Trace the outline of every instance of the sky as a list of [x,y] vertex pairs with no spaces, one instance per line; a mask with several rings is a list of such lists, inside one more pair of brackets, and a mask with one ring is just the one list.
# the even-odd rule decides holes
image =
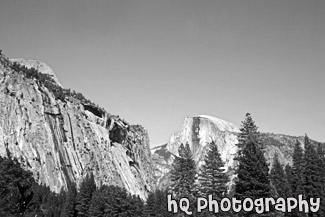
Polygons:
[[221,118],[240,126],[247,112],[251,113],[260,131],[286,134],[296,136],[307,134],[313,139],[325,143],[325,0],[274,0],[270,1],[252,0],[107,0],[0,0],[0,47],[5,55],[11,58],[18,57],[37,59],[45,62],[52,67],[63,86],[83,93],[87,98],[105,108],[109,113],[118,115],[132,124],[140,124],[148,130],[152,147],[167,143],[172,133],[180,130],[185,117],[206,114]]

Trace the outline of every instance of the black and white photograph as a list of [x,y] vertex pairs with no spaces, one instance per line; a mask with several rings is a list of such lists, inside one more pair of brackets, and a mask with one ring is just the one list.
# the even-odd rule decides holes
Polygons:
[[215,217],[325,217],[325,0],[0,0],[0,217]]

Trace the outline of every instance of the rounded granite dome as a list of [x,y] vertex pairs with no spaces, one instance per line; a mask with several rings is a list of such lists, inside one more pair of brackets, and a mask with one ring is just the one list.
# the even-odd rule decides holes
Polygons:
[[44,74],[50,75],[57,84],[62,87],[61,82],[60,84],[59,80],[50,66],[43,62],[37,60],[20,58],[11,58],[10,61],[13,62],[17,62],[22,65],[26,66],[28,68],[34,68],[38,70],[40,72]]
[[236,125],[232,123],[219,118],[207,115],[200,115],[197,117],[204,118],[205,118],[209,120],[215,124],[218,128],[219,130],[223,131],[227,131],[237,133],[241,132],[240,131],[240,130]]

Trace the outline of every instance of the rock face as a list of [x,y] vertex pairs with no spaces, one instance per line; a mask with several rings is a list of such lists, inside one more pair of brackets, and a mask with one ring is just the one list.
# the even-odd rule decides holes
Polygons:
[[[238,150],[236,145],[238,141],[237,136],[239,132],[239,128],[231,123],[218,118],[204,115],[194,117],[189,117],[185,119],[181,131],[173,134],[167,144],[153,148],[152,150],[155,167],[155,175],[158,182],[158,188],[164,188],[170,184],[169,172],[175,156],[178,156],[178,149],[180,145],[188,143],[191,149],[198,168],[201,166],[208,149],[208,144],[213,140],[218,146],[221,157],[225,163],[225,167],[228,174],[232,179],[235,175],[235,171],[239,163],[234,158]],[[277,153],[280,161],[283,165],[292,163],[292,157],[294,146],[297,140],[303,145],[304,137],[296,137],[285,135],[265,133],[261,133],[261,140],[265,150],[264,154],[271,168],[275,152]]]
[[205,115],[194,117],[189,117],[184,120],[183,126],[181,131],[173,134],[167,144],[152,149],[155,166],[155,175],[159,183],[158,188],[165,188],[169,183],[169,172],[173,161],[178,154],[179,145],[188,143],[193,153],[193,155],[198,167],[201,165],[209,148],[207,144],[213,141],[217,144],[222,158],[229,173],[233,171],[235,164],[234,158],[237,151],[237,135],[239,131],[238,127],[231,123],[218,118]]
[[[62,188],[67,189],[69,182],[76,182],[78,186],[88,172],[93,172],[97,186],[111,184],[126,188],[131,193],[146,198],[149,191],[153,189],[154,182],[148,133],[144,128],[138,125],[130,125],[125,121],[102,110],[92,105],[87,105],[74,98],[70,97],[63,101],[56,99],[51,91],[34,79],[28,79],[20,73],[15,72],[8,67],[9,61],[1,55],[0,64],[0,156],[17,158],[28,170],[32,171],[37,181],[50,187],[54,191],[59,192]],[[45,70],[57,80],[53,71],[38,62],[19,60],[23,64],[27,63],[31,67],[35,67],[34,62],[41,71]]]

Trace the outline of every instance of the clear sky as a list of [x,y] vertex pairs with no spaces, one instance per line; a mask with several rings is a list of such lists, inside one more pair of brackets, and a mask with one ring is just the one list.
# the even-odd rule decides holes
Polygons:
[[307,134],[314,139],[325,143],[325,0],[235,0],[101,0],[0,0],[0,46],[7,56],[39,59],[47,63],[52,67],[64,86],[83,93],[86,97],[105,108],[108,112],[118,115],[133,124],[141,124],[148,129],[152,146],[166,143],[172,133],[179,130],[185,117],[206,114],[222,118],[239,125],[244,118],[246,112],[250,112],[261,131],[297,135]]

